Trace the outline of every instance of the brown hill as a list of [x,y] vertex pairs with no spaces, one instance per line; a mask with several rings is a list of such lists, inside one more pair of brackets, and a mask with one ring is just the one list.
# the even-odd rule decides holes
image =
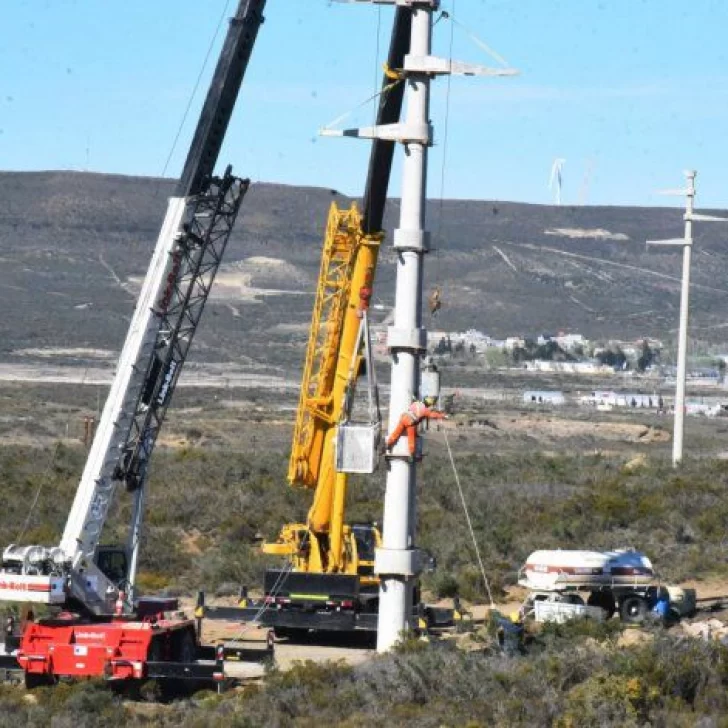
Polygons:
[[[672,338],[679,304],[680,251],[647,249],[644,240],[682,235],[681,211],[674,209],[599,207],[553,207],[489,201],[445,201],[430,205],[429,227],[435,249],[426,262],[426,288],[441,287],[445,304],[436,327],[454,330],[476,327],[496,336],[575,330],[594,338],[635,338],[648,335]],[[67,172],[0,173],[0,287],[4,311],[0,324],[0,358],[13,360],[17,350],[49,347],[118,349],[123,341],[139,278],[144,274],[174,181],[169,180]],[[227,253],[225,266],[195,347],[195,359],[238,360],[244,357],[272,365],[298,365],[318,269],[323,230],[331,199],[347,205],[349,200],[332,190],[261,184],[251,186]],[[728,251],[720,225],[698,225],[692,279],[692,324],[695,337],[720,341],[728,308]],[[386,246],[378,274],[377,298],[388,308],[393,302],[394,257]],[[399,204],[394,199],[389,206],[387,229],[395,227]]]

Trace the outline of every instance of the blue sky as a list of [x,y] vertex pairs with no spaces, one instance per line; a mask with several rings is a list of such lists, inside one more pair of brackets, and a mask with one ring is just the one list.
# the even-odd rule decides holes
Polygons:
[[[435,30],[435,51],[447,56],[452,33],[454,59],[495,65],[469,33],[497,51],[522,73],[517,79],[462,78],[435,83],[432,110],[437,142],[431,153],[430,196],[549,203],[554,197],[547,187],[552,160],[564,157],[564,203],[659,205],[682,203],[655,195],[656,189],[680,186],[685,167],[698,169],[698,206],[728,208],[728,62],[725,35],[728,24],[728,1],[713,0],[444,0],[442,5],[458,22],[440,21]],[[220,32],[175,153],[165,169],[166,159],[227,0],[3,0],[3,31],[0,41],[0,170],[75,169],[145,175],[178,176],[225,30]],[[373,108],[359,105],[375,91],[388,43],[393,9],[364,3],[344,4],[320,0],[269,0],[264,23],[220,160],[253,180],[332,187],[353,196],[361,193],[366,173],[368,142],[317,137],[317,130],[342,114],[354,110],[343,126],[370,124]],[[238,0],[227,1],[227,16],[233,12]],[[398,175],[390,191],[399,195]],[[443,125],[449,108],[448,136]]]

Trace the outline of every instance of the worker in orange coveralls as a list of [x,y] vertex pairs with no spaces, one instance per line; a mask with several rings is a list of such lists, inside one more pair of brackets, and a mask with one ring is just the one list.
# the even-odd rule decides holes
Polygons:
[[445,414],[435,409],[436,398],[428,395],[423,401],[415,400],[411,403],[406,412],[402,414],[397,425],[386,441],[386,450],[390,451],[406,430],[408,441],[410,460],[415,458],[416,448],[417,427],[422,420],[428,419],[448,419]]

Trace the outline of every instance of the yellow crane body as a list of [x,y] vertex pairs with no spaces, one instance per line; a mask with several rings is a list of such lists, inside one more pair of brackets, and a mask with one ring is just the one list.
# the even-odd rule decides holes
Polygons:
[[[363,310],[368,306],[383,234],[366,235],[361,232],[361,215],[355,203],[348,209],[341,209],[333,202],[329,214],[304,368],[288,472],[290,485],[312,489],[314,493],[306,524],[294,523],[283,526],[277,542],[263,545],[264,553],[288,556],[295,571],[358,574],[360,569],[358,549],[352,528],[344,524],[344,517],[348,474],[335,471],[336,426],[341,422],[346,402],[356,381],[361,364],[361,353],[357,351]],[[380,545],[379,535],[376,531],[374,546]],[[372,575],[363,581],[376,583]]]

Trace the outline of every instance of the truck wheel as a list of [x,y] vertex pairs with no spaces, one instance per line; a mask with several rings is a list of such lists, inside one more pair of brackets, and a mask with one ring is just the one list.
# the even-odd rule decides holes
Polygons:
[[587,605],[601,608],[606,614],[606,619],[610,619],[614,616],[616,609],[614,595],[610,590],[605,591],[591,592],[587,601]]
[[635,595],[626,597],[622,602],[620,609],[620,615],[623,622],[631,624],[639,624],[643,622],[647,614],[647,603],[642,597]]
[[190,631],[184,631],[180,636],[176,651],[178,661],[184,663],[191,663],[195,661],[197,652],[195,640]]
[[154,637],[151,641],[148,650],[147,661],[152,662],[160,662],[165,660],[164,651],[164,647],[160,638]]
[[25,688],[29,690],[32,690],[39,687],[50,686],[55,685],[55,680],[52,675],[49,675],[45,673],[30,673],[26,672],[24,676]]

